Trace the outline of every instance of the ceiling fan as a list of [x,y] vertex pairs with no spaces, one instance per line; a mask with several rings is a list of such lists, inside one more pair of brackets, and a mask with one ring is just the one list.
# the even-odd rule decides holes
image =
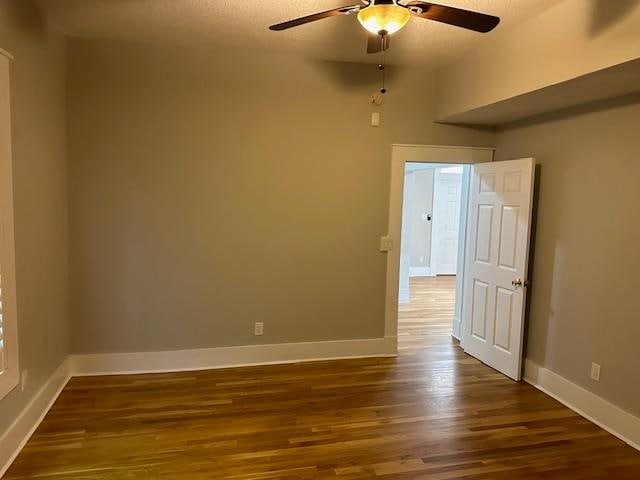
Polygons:
[[359,22],[369,33],[367,48],[367,53],[374,53],[386,50],[389,46],[389,36],[404,27],[412,16],[435,21],[483,33],[489,32],[498,25],[500,19],[494,16],[428,2],[417,1],[391,0],[362,0],[363,5],[351,5],[313,14],[270,26],[271,31],[280,31],[333,16],[356,14]]

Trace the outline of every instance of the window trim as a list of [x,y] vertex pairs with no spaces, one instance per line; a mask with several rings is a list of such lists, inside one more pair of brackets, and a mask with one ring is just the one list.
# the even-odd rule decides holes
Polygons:
[[19,354],[16,291],[14,221],[12,159],[11,147],[9,71],[10,57],[0,54],[0,264],[2,268],[2,304],[4,352],[6,364],[6,368],[0,373],[0,400],[10,393],[19,383]]

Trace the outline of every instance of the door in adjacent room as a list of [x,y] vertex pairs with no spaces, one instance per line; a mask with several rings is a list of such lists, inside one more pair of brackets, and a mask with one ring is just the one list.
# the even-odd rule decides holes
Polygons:
[[434,188],[433,232],[431,269],[435,275],[456,275],[457,271],[458,246],[461,204],[461,195],[463,166],[457,165],[435,169]]

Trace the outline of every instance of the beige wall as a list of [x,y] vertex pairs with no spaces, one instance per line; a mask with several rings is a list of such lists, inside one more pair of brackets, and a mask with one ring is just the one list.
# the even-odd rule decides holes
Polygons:
[[[640,96],[636,95],[573,109],[501,130],[498,135],[496,159],[535,156],[541,166],[539,206],[532,287],[532,300],[528,330],[527,357],[636,415],[640,415],[640,384],[638,380],[638,347],[636,341],[640,336],[640,313],[637,278],[640,265],[638,250],[640,243],[640,139],[638,127],[640,118]],[[602,364],[601,382],[593,382],[589,377],[591,361]]]
[[[369,94],[380,86],[377,66],[311,61],[266,53],[175,50],[123,43],[74,40],[70,42],[68,98],[69,104],[72,351],[78,353],[141,351],[264,343],[383,337],[386,256],[378,251],[379,237],[386,232],[390,167],[391,142],[492,145],[492,132],[433,124],[433,77],[420,70],[390,69],[381,128],[370,128]],[[264,337],[252,335],[254,321],[265,321]]]
[[27,0],[0,1],[0,47],[16,56],[11,65],[11,96],[15,226],[17,299],[19,328],[20,368],[28,370],[28,382],[24,392],[17,388],[0,402],[0,436],[67,355],[69,335],[67,289],[68,258],[67,229],[65,84],[65,40],[59,35],[51,33],[31,1]]
[[437,119],[446,119],[455,115],[519,96],[584,75],[626,62],[640,58],[640,0],[564,0],[514,29],[502,31],[498,30],[477,47],[461,58],[442,68],[438,73],[438,94]]

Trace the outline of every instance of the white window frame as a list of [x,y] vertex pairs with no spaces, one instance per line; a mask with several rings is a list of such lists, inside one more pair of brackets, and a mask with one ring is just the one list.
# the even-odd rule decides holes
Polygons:
[[2,315],[3,339],[3,348],[0,353],[3,357],[3,361],[0,365],[0,399],[2,399],[18,385],[20,376],[19,371],[18,332],[15,279],[15,255],[12,163],[11,142],[11,132],[9,74],[9,65],[12,58],[10,54],[0,50],[0,260]]

